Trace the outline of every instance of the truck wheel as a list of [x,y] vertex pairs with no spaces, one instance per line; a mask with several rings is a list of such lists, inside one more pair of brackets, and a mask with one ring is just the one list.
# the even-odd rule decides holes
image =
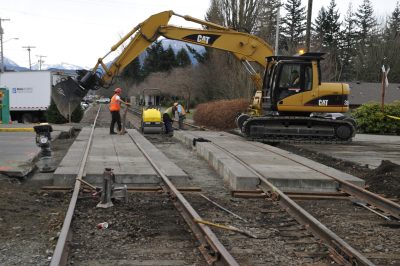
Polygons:
[[31,114],[29,113],[24,113],[22,116],[22,123],[27,124],[28,124],[32,123],[33,119]]

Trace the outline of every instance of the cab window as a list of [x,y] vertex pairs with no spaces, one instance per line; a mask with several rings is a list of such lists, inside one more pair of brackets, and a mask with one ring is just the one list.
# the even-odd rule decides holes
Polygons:
[[283,66],[281,71],[279,87],[282,88],[300,88],[300,65],[296,64],[287,64]]
[[307,91],[312,90],[312,66],[308,64],[306,65],[304,65],[304,89]]

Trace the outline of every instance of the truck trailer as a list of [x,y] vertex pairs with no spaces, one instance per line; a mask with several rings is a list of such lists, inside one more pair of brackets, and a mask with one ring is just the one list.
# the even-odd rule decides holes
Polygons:
[[10,113],[12,121],[17,121],[23,123],[41,122],[45,121],[45,113],[51,103],[52,91],[52,87],[59,82],[71,75],[61,71],[25,71],[23,72],[8,72],[0,73],[0,87],[8,88],[10,99]]

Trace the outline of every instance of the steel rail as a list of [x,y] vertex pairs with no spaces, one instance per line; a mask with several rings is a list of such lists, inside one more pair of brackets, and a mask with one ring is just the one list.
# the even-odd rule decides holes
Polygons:
[[129,135],[133,141],[162,179],[164,186],[162,186],[164,191],[170,195],[173,203],[188,225],[197,239],[198,239],[200,243],[199,249],[209,265],[239,265],[218,239],[213,232],[208,226],[195,222],[202,219],[198,213],[193,208],[190,204],[158,166],[157,166],[155,162],[141,146],[140,144],[136,142],[131,135]]
[[285,158],[304,166],[315,171],[335,180],[338,184],[338,189],[352,196],[362,200],[375,207],[389,214],[398,219],[400,219],[400,205],[392,201],[381,196],[364,189],[345,180],[339,177],[331,175],[311,167],[305,164],[287,156],[283,154],[278,151],[271,150],[266,147],[261,147],[257,145],[253,144],[254,146],[268,150],[268,151]]
[[67,242],[71,240],[72,234],[70,227],[76,205],[79,193],[81,183],[79,180],[82,180],[83,175],[92,141],[97,120],[101,109],[101,105],[100,105],[96,115],[86,147],[84,154],[82,158],[79,170],[76,179],[80,179],[76,180],[73,192],[70,202],[59,237],[51,260],[50,266],[67,265],[68,255],[68,249]]
[[310,231],[315,236],[321,239],[330,249],[332,259],[341,265],[374,265],[373,263],[338,236],[315,218],[270,182],[261,174],[233,153],[219,145],[213,142],[210,143],[229,154],[260,179],[260,183],[259,187],[266,193],[269,194],[273,193],[276,201],[293,217],[301,224],[305,225],[306,229]]

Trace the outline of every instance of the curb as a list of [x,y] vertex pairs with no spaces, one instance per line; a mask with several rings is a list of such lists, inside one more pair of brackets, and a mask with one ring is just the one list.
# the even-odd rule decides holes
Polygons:
[[0,132],[34,132],[34,129],[32,128],[0,128]]

